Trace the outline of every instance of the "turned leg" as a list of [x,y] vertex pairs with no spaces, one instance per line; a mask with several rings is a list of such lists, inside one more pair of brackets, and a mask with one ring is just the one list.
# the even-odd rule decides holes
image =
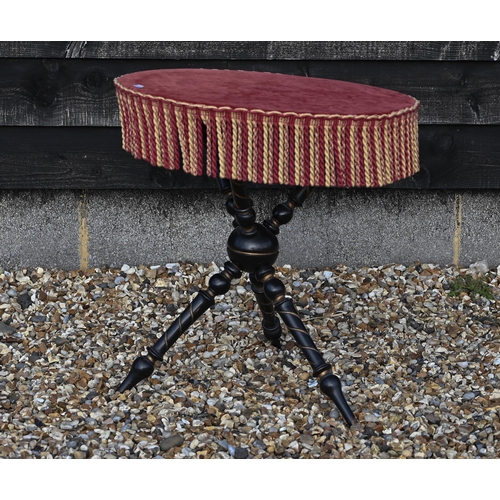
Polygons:
[[155,362],[162,361],[164,355],[167,351],[184,332],[210,307],[215,303],[215,296],[225,294],[230,288],[230,283],[232,279],[236,279],[241,276],[241,272],[235,265],[230,262],[226,262],[224,266],[224,271],[211,277],[209,281],[209,288],[198,293],[187,308],[182,312],[172,324],[167,331],[152,347],[147,347],[148,355],[137,358],[133,363],[129,374],[118,388],[118,392],[123,392],[132,388],[139,382],[153,374]]
[[277,235],[279,234],[279,227],[284,224],[288,223],[292,220],[295,208],[303,206],[302,205],[311,192],[311,187],[297,187],[288,194],[288,199],[285,203],[281,203],[274,207],[271,219],[265,220],[263,224],[272,234]]
[[343,395],[340,381],[338,377],[332,373],[331,365],[325,362],[324,358],[317,349],[312,339],[308,333],[293,304],[292,299],[285,296],[285,287],[281,281],[274,276],[274,270],[272,266],[266,265],[261,265],[256,272],[257,279],[264,284],[264,294],[273,302],[274,308],[288,328],[293,337],[312,367],[313,371],[313,376],[318,377],[320,390],[334,402],[349,427],[356,422],[355,417]]
[[274,310],[273,302],[265,296],[264,292],[263,283],[257,279],[254,273],[251,273],[249,277],[252,284],[252,289],[254,293],[261,312],[263,317],[262,326],[265,337],[270,340],[272,345],[278,348],[280,347],[280,339],[282,331],[281,324]]
[[[250,272],[250,280],[252,284],[252,289],[254,293],[263,317],[262,327],[266,338],[276,347],[280,348],[280,339],[282,331],[281,324],[276,315],[272,301],[267,298],[264,292],[263,283],[257,279],[255,273]],[[296,187],[288,196],[287,202],[279,204],[273,209],[272,218],[263,222],[263,226],[273,235],[278,235],[280,225],[290,222],[293,216],[294,209],[301,206],[310,193],[310,187]],[[245,198],[244,192],[242,197],[241,193],[237,199]],[[233,190],[230,194],[233,195]]]

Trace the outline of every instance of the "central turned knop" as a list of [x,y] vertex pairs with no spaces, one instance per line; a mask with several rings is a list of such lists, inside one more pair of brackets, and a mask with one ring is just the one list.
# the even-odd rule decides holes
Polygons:
[[279,245],[276,236],[273,234],[261,224],[255,223],[251,230],[246,230],[240,226],[234,229],[228,240],[227,250],[230,260],[235,264],[243,271],[253,273],[260,264],[274,264],[277,259],[279,252]]
[[227,248],[229,259],[243,271],[253,273],[260,264],[274,264],[279,254],[279,245],[275,234],[262,224],[255,222],[256,217],[252,200],[249,198],[244,184],[237,181],[230,181],[230,189],[227,193],[228,199],[228,212],[234,217],[236,226],[228,240]]

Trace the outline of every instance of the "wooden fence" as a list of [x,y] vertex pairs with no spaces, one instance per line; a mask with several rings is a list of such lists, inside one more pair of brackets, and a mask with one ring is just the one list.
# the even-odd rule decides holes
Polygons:
[[113,83],[115,76],[146,69],[183,67],[255,70],[346,80],[388,88],[409,94],[421,101],[420,118],[420,148],[421,172],[412,178],[396,183],[392,187],[418,189],[500,189],[500,42],[0,42],[0,189],[121,189],[125,188],[164,189],[215,187],[213,180],[158,169],[138,161],[122,150],[117,103]]

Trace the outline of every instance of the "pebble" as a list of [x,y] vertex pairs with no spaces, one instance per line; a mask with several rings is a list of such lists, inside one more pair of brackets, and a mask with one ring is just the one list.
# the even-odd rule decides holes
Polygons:
[[469,266],[469,268],[474,274],[478,274],[483,275],[488,272],[489,268],[487,261],[483,260],[474,263]]
[[60,426],[59,424],[60,429],[65,430],[71,430],[76,427],[78,426],[78,421],[73,422],[69,421],[65,422],[61,422]]
[[184,442],[185,441],[183,437],[179,435],[173,435],[161,441],[159,445],[161,451],[165,452],[171,449],[172,448],[182,446]]
[[38,323],[42,323],[47,321],[47,317],[43,315],[36,315],[31,318],[31,320],[34,322]]
[[31,299],[31,296],[27,293],[22,293],[17,297],[17,301],[20,306],[21,306],[22,310],[24,310],[31,306],[33,303]]
[[1,321],[0,322],[0,333],[6,334],[10,335],[16,332],[16,329],[11,326],[6,324]]
[[234,455],[233,455],[235,459],[247,459],[249,455],[249,452],[247,448],[237,447],[234,451]]
[[307,331],[342,382],[344,392],[359,421],[359,428],[348,430],[332,402],[322,394],[308,364],[291,335],[284,328],[280,352],[263,339],[260,313],[244,277],[233,281],[233,287],[172,346],[154,375],[123,395],[115,392],[136,356],[161,335],[198,290],[205,289],[209,277],[219,269],[213,264],[172,263],[148,267],[133,264],[116,269],[94,268],[84,271],[49,270],[44,268],[5,270],[0,274],[0,390],[0,458],[307,458],[499,458],[500,347],[496,325],[500,324],[498,303],[500,272],[495,269],[481,273],[495,297],[493,301],[466,295],[449,297],[449,282],[472,273],[473,269],[420,264],[349,268],[341,265],[324,270],[277,267],[275,271],[298,306]]

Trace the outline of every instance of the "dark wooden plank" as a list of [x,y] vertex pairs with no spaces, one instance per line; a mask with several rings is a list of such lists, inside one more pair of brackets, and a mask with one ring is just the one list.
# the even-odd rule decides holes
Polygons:
[[208,178],[196,178],[183,172],[173,172],[151,166],[144,161],[137,160],[121,148],[121,128],[101,127],[2,127],[0,131],[0,189],[128,189],[153,189],[164,188],[171,189],[216,187],[216,181]]
[[63,58],[68,57],[114,59],[254,59],[280,60],[450,60],[474,60],[491,61],[500,59],[500,42],[490,41],[457,41],[445,42],[421,41],[383,42],[295,41],[232,41],[122,42],[118,41],[56,42],[8,42],[0,42],[0,57],[22,58]]
[[421,171],[412,178],[403,180],[396,183],[392,187],[405,188],[430,189],[500,189],[500,126],[422,126],[419,130],[419,142]]
[[[179,172],[172,172],[149,166],[146,162],[135,160],[132,156],[121,149],[121,132],[119,128],[103,127],[2,127],[0,131],[0,189],[121,189],[125,188],[144,189],[185,189],[216,188],[215,182],[208,178],[198,178]],[[432,126],[420,126],[420,151],[421,171],[411,179],[400,181],[391,187],[410,189],[500,189],[500,126]]]
[[41,126],[119,126],[119,117],[115,89],[113,83],[115,77],[131,72],[152,69],[179,67],[212,68],[223,69],[227,67],[227,61],[160,61],[48,59],[0,59],[0,125]]
[[0,59],[0,125],[61,126],[119,126],[119,119],[113,78],[122,74],[149,69],[180,67],[200,67],[242,69],[257,71],[268,71],[353,81],[393,89],[413,96],[421,101],[420,120],[421,124],[500,124],[500,93],[498,89],[500,78],[500,64],[481,62],[360,61],[176,61],[44,59]]

